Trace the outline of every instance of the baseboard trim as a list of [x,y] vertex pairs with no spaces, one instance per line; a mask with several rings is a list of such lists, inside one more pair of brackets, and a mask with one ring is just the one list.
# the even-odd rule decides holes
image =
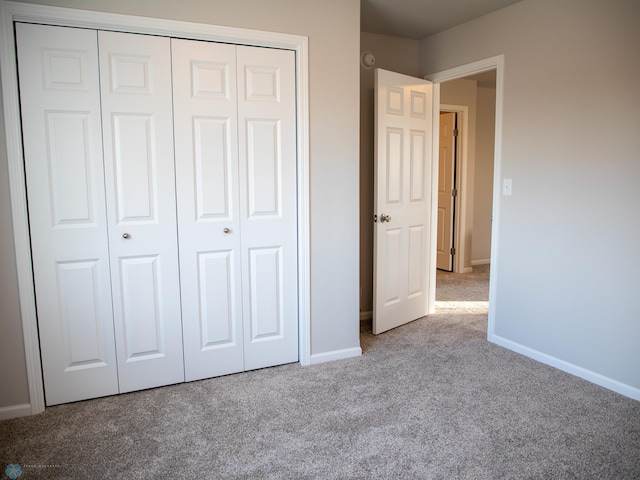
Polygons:
[[474,260],[471,261],[471,265],[474,266],[484,265],[492,263],[491,262],[489,257],[488,259]]
[[21,404],[5,407],[0,407],[0,420],[6,420],[21,417],[28,416],[32,414],[31,404]]
[[488,336],[488,341],[558,369],[630,398],[640,401],[640,389],[621,382],[555,357],[499,336],[493,334]]
[[313,365],[327,362],[355,357],[362,355],[362,350],[360,346],[353,348],[338,350],[316,354],[312,354],[310,363]]
[[363,312],[360,312],[360,321],[373,319],[372,318],[372,311],[367,311]]

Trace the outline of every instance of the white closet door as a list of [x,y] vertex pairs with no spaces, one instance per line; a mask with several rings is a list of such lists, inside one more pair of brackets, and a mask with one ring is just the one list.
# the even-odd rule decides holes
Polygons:
[[237,137],[236,68],[236,47],[232,45],[174,39],[172,43],[177,192],[185,370],[186,381],[228,374],[244,370],[243,352],[240,253],[240,238]]
[[124,392],[184,381],[177,246],[173,131],[172,122],[170,42],[168,38],[100,31],[99,45],[107,207],[109,224],[109,245],[111,254],[112,288],[120,391]]
[[245,366],[247,370],[298,361],[297,238],[295,64],[294,51],[238,46],[237,50],[239,137],[239,164],[241,207],[243,298],[243,311],[245,346]]
[[88,30],[23,24],[16,24],[23,131],[23,137],[34,274],[41,351],[47,406],[117,393],[118,385],[112,314],[103,168],[98,67],[97,32]]

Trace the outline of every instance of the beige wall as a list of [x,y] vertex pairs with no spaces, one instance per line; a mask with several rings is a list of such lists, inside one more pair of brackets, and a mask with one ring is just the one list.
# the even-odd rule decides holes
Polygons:
[[421,41],[421,72],[430,74],[504,53],[504,95],[501,176],[513,180],[513,196],[500,196],[500,208],[497,263],[493,265],[495,302],[492,340],[626,394],[640,399],[640,296],[638,292],[640,264],[640,216],[637,209],[640,204],[640,135],[640,96],[637,89],[640,76],[640,3],[636,0],[526,0]]
[[[372,312],[373,272],[373,186],[374,176],[373,167],[374,153],[373,149],[374,141],[374,69],[367,69],[360,67],[360,101],[361,105],[360,120],[360,273],[361,298],[360,310],[366,314]],[[413,76],[419,76],[420,54],[420,41],[361,32],[360,52],[370,51],[375,55],[376,59],[375,67]]]
[[[29,403],[25,356],[23,341],[18,292],[15,256],[10,204],[8,171],[4,155],[4,146],[0,151],[0,386],[0,408],[25,404]],[[0,113],[0,145],[5,146],[5,133],[3,117]],[[2,112],[2,101],[0,97],[0,112]]]
[[496,92],[495,88],[484,88],[478,87],[477,93],[476,132],[474,190],[473,240],[472,242],[471,261],[473,265],[488,263],[490,259],[491,245],[491,226],[493,191],[495,119],[495,110]]
[[[88,2],[84,0],[40,0],[35,3],[129,14],[303,35],[309,36],[310,129],[311,329],[311,355],[359,347],[358,297],[359,221],[359,83],[360,4],[358,0],[260,0],[185,0],[178,2],[161,2],[154,0],[111,0],[107,2]],[[9,348],[0,350],[0,377],[3,387],[0,391],[0,408],[29,400],[25,383],[24,363],[16,291],[15,260],[12,254],[12,231],[7,217],[9,197],[5,187],[0,192],[1,249],[3,257],[1,281],[2,321],[0,325],[0,338]],[[0,182],[6,183],[6,150],[3,143],[0,147]]]

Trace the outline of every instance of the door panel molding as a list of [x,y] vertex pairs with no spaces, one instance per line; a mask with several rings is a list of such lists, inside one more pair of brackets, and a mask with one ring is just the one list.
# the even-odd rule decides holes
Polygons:
[[36,414],[44,411],[44,395],[38,337],[26,196],[17,76],[14,30],[14,22],[36,23],[165,36],[286,49],[296,53],[296,130],[297,182],[298,284],[299,362],[308,366],[311,362],[310,321],[310,248],[309,185],[309,121],[308,38],[304,36],[179,21],[4,1],[0,1],[0,72],[2,77],[4,116],[12,217],[18,282],[31,413]]

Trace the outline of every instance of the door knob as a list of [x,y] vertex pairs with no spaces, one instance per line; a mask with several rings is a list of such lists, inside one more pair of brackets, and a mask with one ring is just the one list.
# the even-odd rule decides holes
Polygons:
[[386,214],[381,214],[380,219],[381,223],[388,222],[392,221],[390,215]]
[[130,237],[131,236],[127,233],[125,233],[121,236],[125,239],[129,239]]
[[224,228],[223,231],[226,234],[230,233],[232,231],[228,228]]

